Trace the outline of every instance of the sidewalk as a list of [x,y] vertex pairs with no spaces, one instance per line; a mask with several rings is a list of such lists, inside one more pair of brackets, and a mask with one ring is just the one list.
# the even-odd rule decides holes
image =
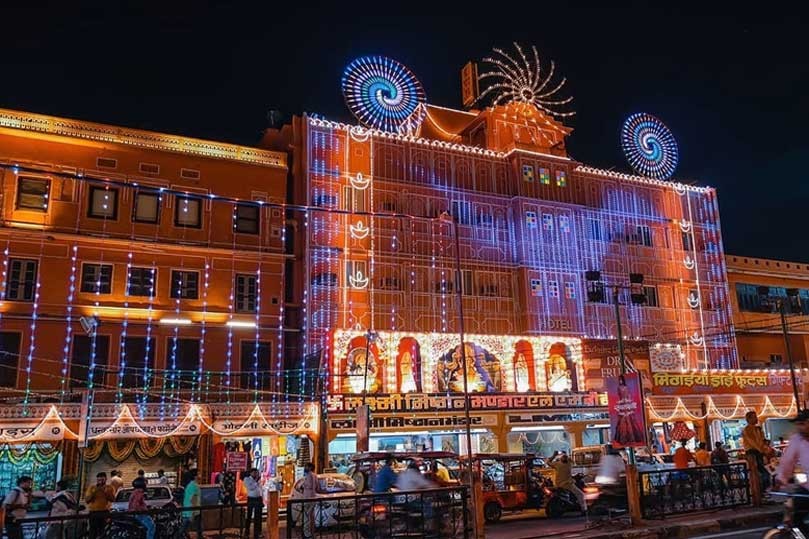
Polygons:
[[486,526],[486,539],[541,539],[557,537],[589,539],[604,539],[621,537],[628,539],[659,539],[684,538],[705,534],[763,526],[774,525],[781,521],[784,508],[780,505],[768,505],[758,508],[740,508],[693,514],[678,515],[667,519],[646,521],[643,526],[631,528],[615,524],[607,524],[597,527],[587,528],[584,518],[566,519],[552,521],[544,518],[524,519],[510,519],[496,525]]

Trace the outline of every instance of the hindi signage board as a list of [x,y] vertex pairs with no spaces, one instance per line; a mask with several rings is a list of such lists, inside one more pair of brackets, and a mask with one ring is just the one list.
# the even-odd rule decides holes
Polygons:
[[[410,415],[406,416],[387,414],[375,414],[370,420],[370,428],[374,431],[384,431],[408,429],[414,429],[423,430],[427,429],[456,430],[465,428],[466,422],[464,415],[446,415],[440,416],[430,415],[414,416]],[[356,416],[350,415],[329,416],[329,432],[351,432],[356,433],[357,425]],[[470,428],[485,428],[497,426],[497,415],[477,414],[470,416]]]
[[[653,395],[724,394],[764,394],[793,393],[791,376],[789,370],[752,371],[728,370],[722,371],[657,372],[653,374]],[[796,373],[797,384],[801,384],[800,373]]]

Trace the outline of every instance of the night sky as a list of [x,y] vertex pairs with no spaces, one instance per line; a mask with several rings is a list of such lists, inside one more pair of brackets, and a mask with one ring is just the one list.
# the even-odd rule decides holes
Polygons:
[[201,0],[197,2],[132,2],[132,7],[116,7],[114,2],[11,3],[16,7],[4,7],[1,54],[0,107],[9,108],[254,145],[267,125],[267,110],[276,109],[287,115],[309,112],[344,121],[352,120],[342,101],[339,84],[343,67],[359,54],[386,54],[409,66],[423,84],[431,104],[460,108],[459,70],[467,60],[484,57],[494,45],[510,49],[512,41],[536,45],[545,59],[553,58],[575,99],[569,150],[572,157],[590,165],[629,171],[618,145],[621,121],[632,112],[645,111],[660,117],[677,136],[682,160],[674,178],[718,187],[725,247],[727,253],[809,262],[806,219],[809,201],[806,169],[809,165],[809,24],[800,13],[775,11],[779,3],[757,3],[758,11],[740,11],[738,3],[708,11],[699,4],[681,9],[652,7],[651,2],[624,9],[590,7],[580,3],[564,8],[546,8],[546,2],[492,2],[487,9],[474,8],[475,1],[436,9],[398,2],[330,2],[327,9],[304,2],[229,5]]

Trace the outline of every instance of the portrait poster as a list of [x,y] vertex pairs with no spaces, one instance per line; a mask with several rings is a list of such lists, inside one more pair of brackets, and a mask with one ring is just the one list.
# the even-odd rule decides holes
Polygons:
[[608,404],[610,417],[611,443],[614,448],[637,447],[646,446],[644,406],[638,373],[628,373],[607,379]]

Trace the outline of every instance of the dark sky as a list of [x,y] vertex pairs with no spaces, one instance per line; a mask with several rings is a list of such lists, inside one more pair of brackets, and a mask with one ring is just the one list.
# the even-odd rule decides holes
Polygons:
[[705,8],[713,2],[661,9],[652,2],[609,9],[576,2],[551,8],[546,1],[522,2],[491,1],[483,10],[472,0],[453,7],[438,1],[422,6],[400,2],[328,2],[325,7],[305,2],[230,3],[203,1],[131,2],[131,7],[116,7],[117,2],[13,2],[4,8],[0,68],[0,106],[247,144],[257,143],[270,108],[292,114],[308,111],[348,122],[338,83],[344,66],[359,54],[384,54],[406,63],[424,84],[430,103],[460,107],[459,70],[467,60],[482,58],[493,46],[510,47],[511,41],[537,45],[543,57],[556,59],[559,72],[567,77],[577,116],[569,122],[575,129],[567,145],[574,159],[600,167],[628,170],[617,143],[620,124],[630,112],[650,112],[665,121],[678,139],[682,159],[675,178],[718,187],[726,252],[809,262],[806,219],[809,197],[806,168],[809,164],[809,19],[776,2],[759,2],[748,12],[737,3]]

